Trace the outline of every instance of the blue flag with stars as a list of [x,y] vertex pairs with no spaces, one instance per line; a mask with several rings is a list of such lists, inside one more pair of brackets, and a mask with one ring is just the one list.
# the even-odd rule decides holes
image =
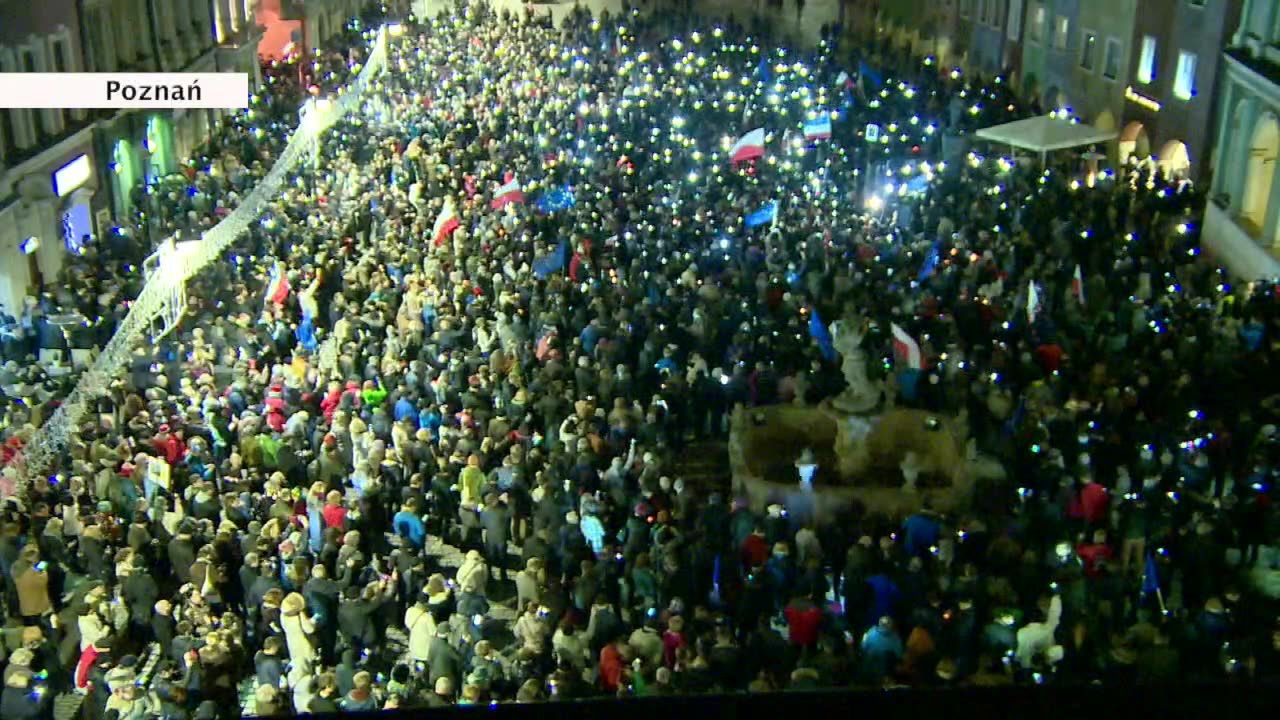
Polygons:
[[753,228],[773,221],[776,215],[778,205],[777,201],[771,201],[758,210],[747,215],[744,222],[747,228]]
[[573,190],[569,185],[553,188],[542,194],[536,203],[537,209],[544,214],[549,214],[573,207],[576,203]]

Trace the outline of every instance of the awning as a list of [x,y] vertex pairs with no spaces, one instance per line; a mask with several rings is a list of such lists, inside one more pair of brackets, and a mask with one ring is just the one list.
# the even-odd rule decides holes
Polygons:
[[1086,124],[1078,123],[1051,114],[1025,119],[981,129],[975,133],[978,138],[1039,153],[1108,142],[1116,138],[1119,132],[1113,130],[1102,130]]

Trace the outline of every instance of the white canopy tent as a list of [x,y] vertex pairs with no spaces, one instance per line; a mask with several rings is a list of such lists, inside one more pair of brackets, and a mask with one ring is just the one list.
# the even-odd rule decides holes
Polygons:
[[1002,124],[978,130],[975,137],[992,142],[1039,153],[1043,164],[1047,152],[1108,142],[1119,136],[1116,130],[1102,130],[1086,124],[1074,122],[1053,113]]

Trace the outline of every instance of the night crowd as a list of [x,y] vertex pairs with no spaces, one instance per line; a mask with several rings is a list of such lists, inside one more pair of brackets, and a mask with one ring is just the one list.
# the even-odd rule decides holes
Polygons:
[[[804,54],[773,46],[739,25],[668,16],[572,14],[560,28],[472,3],[437,19],[406,23],[366,106],[338,124],[259,224],[189,286],[189,312],[178,331],[144,348],[88,415],[58,469],[24,485],[22,451],[69,381],[38,376],[27,353],[103,343],[17,327],[5,338],[3,470],[9,488],[0,529],[5,720],[52,717],[55,698],[78,697],[88,718],[204,718],[624,696],[829,688],[1280,681],[1280,623],[1263,579],[1275,564],[1280,287],[1233,281],[1198,250],[1203,192],[1137,160],[1087,179],[1074,160],[1049,164],[961,150],[944,160],[942,136],[1041,111],[996,77],[971,77],[877,42],[849,49],[837,33]],[[891,517],[855,508],[820,526],[736,496],[726,466],[720,483],[686,482],[679,471],[688,454],[725,441],[733,408],[820,401],[842,391],[840,365],[808,318],[834,319],[864,314],[869,375],[889,386],[896,404],[964,418],[973,453],[999,460],[1005,480],[982,482],[964,511]],[[196,174],[163,205],[165,233],[211,226],[272,166],[296,112],[297,88],[226,124],[207,153],[218,172]],[[136,228],[95,242],[52,304],[110,316],[139,286],[119,269],[140,242]],[[769,133],[763,157],[731,164],[729,146],[757,126]],[[909,368],[891,347],[891,323],[919,341],[923,367]],[[363,48],[358,30],[330,58],[340,80]],[[830,139],[803,136],[818,113],[834,113]],[[746,217],[777,201],[772,219],[747,228]],[[888,142],[867,142],[867,123],[887,129]],[[522,195],[497,195],[514,179]]]

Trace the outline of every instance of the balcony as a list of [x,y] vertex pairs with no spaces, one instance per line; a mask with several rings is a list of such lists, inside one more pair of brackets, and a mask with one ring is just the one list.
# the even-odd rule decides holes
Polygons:
[[[3,167],[14,168],[50,149],[55,147],[93,124],[98,119],[92,111],[84,120],[76,120],[69,112],[65,112],[65,126],[62,132],[54,136],[47,135],[42,133],[33,147],[23,149],[18,147],[6,148]],[[35,119],[39,122],[38,111],[33,111]]]
[[1215,201],[1208,204],[1202,238],[1202,244],[1215,260],[1224,266],[1234,275],[1247,280],[1280,278],[1280,247],[1263,245],[1264,229],[1245,218],[1233,217],[1225,207]]

